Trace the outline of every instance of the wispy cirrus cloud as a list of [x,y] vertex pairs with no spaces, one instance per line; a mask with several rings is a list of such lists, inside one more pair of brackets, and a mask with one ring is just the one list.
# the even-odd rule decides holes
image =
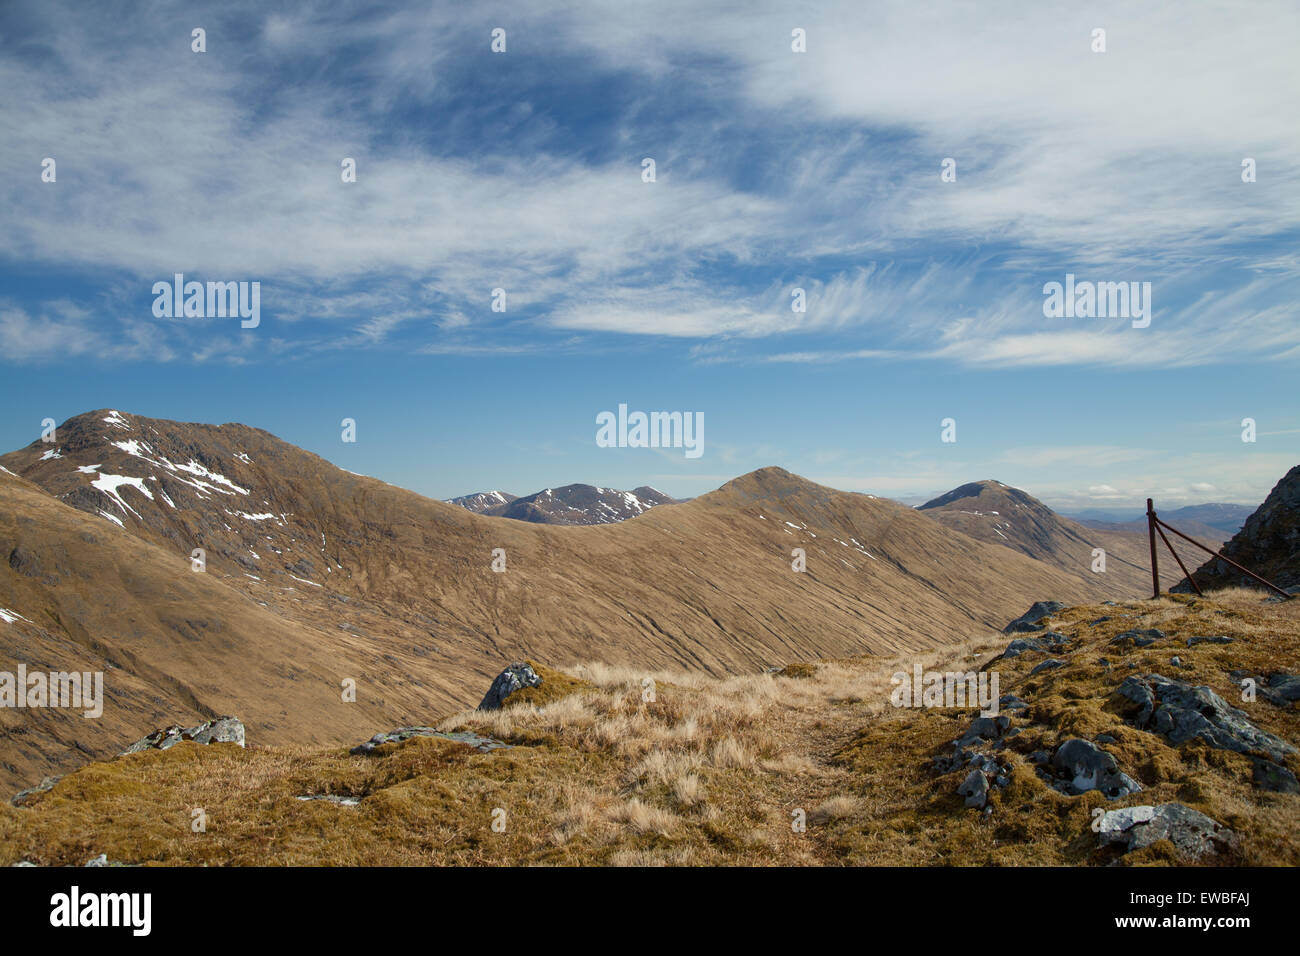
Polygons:
[[[1300,182],[1299,77],[1291,65],[1300,19],[1291,5],[1162,7],[981,4],[937,13],[912,4],[753,5],[741,19],[719,5],[581,2],[556,6],[476,5],[473,19],[452,4],[344,11],[231,3],[208,20],[209,52],[189,52],[190,14],[165,4],[152,8],[149,31],[126,19],[55,4],[9,4],[0,48],[1,118],[12,134],[0,149],[0,259],[15,273],[34,266],[109,279],[120,290],[182,272],[202,278],[261,278],[281,355],[335,349],[399,349],[463,355],[539,350],[566,336],[682,339],[698,362],[816,363],[912,357],[968,367],[1189,366],[1237,359],[1294,362],[1300,351],[1293,306],[1300,288]],[[1067,273],[1153,282],[1156,308],[1152,329],[1044,320],[1040,286]],[[65,355],[77,327],[34,292],[7,321],[10,360]],[[155,359],[257,361],[260,349],[246,337],[221,345],[179,323],[152,329]],[[135,331],[105,327],[147,308],[147,297],[126,292],[93,306],[100,334],[127,347]],[[486,44],[492,25],[509,29],[510,52],[494,58]],[[58,184],[40,183],[35,162],[50,154],[59,160]],[[339,160],[357,158],[358,182],[340,183]],[[789,51],[794,26],[808,30],[808,53]],[[1258,161],[1259,182],[1240,182],[1242,157]],[[940,182],[939,160],[956,158],[958,181]],[[1089,51],[1090,30],[1107,29],[1107,53]],[[490,311],[491,289],[508,290],[507,314]],[[657,182],[641,182],[642,157],[656,158]],[[807,311],[790,311],[793,288],[806,290]]]

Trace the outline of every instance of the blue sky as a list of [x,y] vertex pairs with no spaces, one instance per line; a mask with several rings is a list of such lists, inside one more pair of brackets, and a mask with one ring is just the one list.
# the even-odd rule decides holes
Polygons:
[[[1130,505],[1151,494],[1165,507],[1204,501],[1258,502],[1298,457],[1300,157],[1300,14],[1293,5],[1079,5],[751,4],[743,17],[715,3],[579,3],[358,5],[5,3],[0,13],[0,371],[5,383],[0,448],[33,441],[42,421],[105,406],[157,417],[259,425],[344,467],[439,497],[498,487],[519,494],[574,481],[695,495],[770,463],[838,487],[916,500],[986,476],[1021,486],[1063,510]],[[151,286],[179,272],[194,280],[261,282],[261,321],[155,318]],[[595,416],[618,407],[703,413],[706,451],[597,448]],[[1152,283],[1150,327],[1121,318],[1045,318],[1042,287],[1070,273],[1085,281]],[[357,419],[357,443],[340,441],[342,418]],[[957,420],[957,442],[940,442],[940,421]],[[341,182],[342,158],[357,160],[357,182]],[[192,28],[206,29],[207,52],[191,52]],[[41,182],[42,158],[57,160],[57,181]],[[1257,420],[1258,441],[1240,441],[1245,417]],[[791,311],[792,289],[805,289],[807,312]],[[807,53],[791,51],[794,28],[806,30]],[[496,27],[506,30],[506,53],[489,49]],[[1243,158],[1256,160],[1257,181],[1242,182]],[[492,312],[492,289],[506,290],[506,312]],[[956,182],[940,179],[944,158],[956,159]],[[1096,27],[1106,30],[1106,52],[1090,50]],[[655,159],[655,182],[642,181],[643,158]]]

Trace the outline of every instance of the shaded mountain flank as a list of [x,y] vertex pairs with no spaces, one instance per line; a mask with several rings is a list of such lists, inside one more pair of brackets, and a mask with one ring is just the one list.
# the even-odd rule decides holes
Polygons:
[[[167,422],[106,409],[73,417],[57,429],[55,443],[38,442],[0,457],[0,660],[50,670],[104,671],[104,716],[89,721],[62,709],[0,709],[0,785],[26,786],[164,724],[193,724],[217,714],[239,714],[253,738],[267,743],[338,744],[474,704],[504,662],[525,659],[682,669],[716,675],[754,672],[791,661],[931,648],[997,629],[1039,594],[1077,602],[1109,593],[1093,579],[965,535],[895,501],[822,487],[776,467],[753,471],[704,496],[609,525],[569,526],[498,520],[345,471],[258,428]],[[806,572],[791,568],[795,548],[806,552]]]
[[[1284,590],[1300,588],[1300,464],[1289,470],[1279,481],[1258,509],[1248,518],[1243,526],[1220,550],[1225,556],[1265,578]],[[1238,585],[1252,587],[1259,586],[1219,558],[1211,557],[1192,572],[1193,578],[1202,589]],[[1179,591],[1191,590],[1183,583],[1178,586]]]

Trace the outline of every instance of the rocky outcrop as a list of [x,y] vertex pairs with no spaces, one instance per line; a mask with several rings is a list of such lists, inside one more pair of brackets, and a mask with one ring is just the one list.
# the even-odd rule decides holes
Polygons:
[[1018,638],[1010,642],[1001,656],[1005,658],[1014,658],[1027,651],[1053,652],[1063,647],[1070,640],[1066,635],[1052,631],[1037,637],[1025,638]]
[[1179,803],[1169,803],[1156,806],[1149,805],[1123,808],[1105,813],[1100,819],[1098,827],[1099,841],[1102,846],[1119,845],[1127,852],[1143,849],[1160,840],[1169,840],[1180,853],[1193,859],[1227,849],[1234,841],[1234,833],[1208,816]]
[[502,741],[467,731],[445,732],[429,727],[415,726],[398,728],[394,731],[376,734],[369,740],[353,748],[350,752],[354,755],[370,755],[383,745],[391,743],[402,743],[415,737],[426,737],[447,740],[467,745],[482,753],[497,749],[505,749],[511,746]]
[[483,710],[498,709],[504,705],[506,698],[517,691],[527,687],[534,687],[542,685],[542,679],[528,663],[512,663],[497,676],[477,708]]
[[241,747],[245,747],[245,727],[239,719],[231,716],[221,716],[194,727],[186,728],[174,725],[156,731],[143,738],[121,752],[123,756],[149,749],[166,750],[184,740],[204,745],[212,743],[234,743]]
[[1262,753],[1278,763],[1297,750],[1289,743],[1257,727],[1247,719],[1245,712],[1231,706],[1207,686],[1196,686],[1156,674],[1127,677],[1115,693],[1138,706],[1131,719],[1135,727],[1162,735],[1175,744],[1198,738],[1213,747],[1241,753]]
[[1054,601],[1034,602],[1027,612],[1009,623],[1002,631],[1007,634],[1042,631],[1046,628],[1046,624],[1041,624],[1042,619],[1050,616],[1066,608],[1065,604]]
[[[1223,555],[1284,589],[1300,585],[1300,465],[1296,465],[1280,480],[1260,507],[1248,518],[1243,526],[1221,550]],[[1210,559],[1191,575],[1202,589],[1239,585],[1254,587],[1260,586],[1217,557]],[[1185,592],[1192,590],[1185,578],[1172,590]]]

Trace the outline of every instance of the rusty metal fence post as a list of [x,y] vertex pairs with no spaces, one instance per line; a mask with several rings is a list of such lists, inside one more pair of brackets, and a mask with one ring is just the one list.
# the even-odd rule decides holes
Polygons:
[[1181,532],[1159,519],[1153,505],[1153,499],[1147,498],[1147,512],[1153,588],[1153,599],[1160,596],[1156,540],[1158,534],[1178,564],[1188,582],[1198,595],[1202,593],[1191,572],[1189,572],[1162,529],[1167,530],[1192,544],[1278,594],[1287,600],[1296,597],[1225,556],[1221,553]]

